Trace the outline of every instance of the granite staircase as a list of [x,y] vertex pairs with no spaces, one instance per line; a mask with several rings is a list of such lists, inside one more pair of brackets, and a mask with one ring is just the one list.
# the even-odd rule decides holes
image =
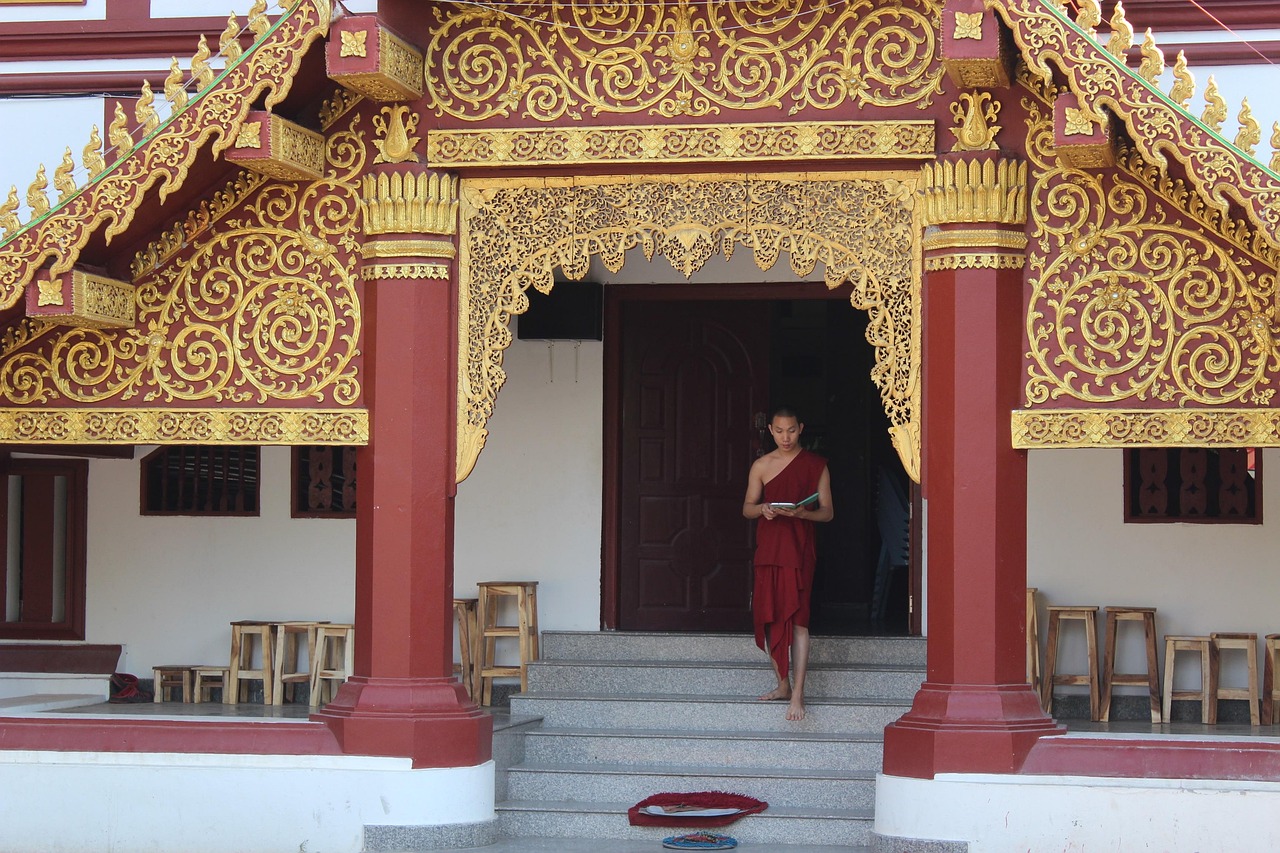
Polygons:
[[545,632],[542,660],[530,666],[528,691],[511,698],[512,718],[531,721],[507,731],[499,760],[497,806],[502,836],[528,838],[660,839],[680,829],[629,826],[626,810],[654,793],[723,790],[768,801],[767,811],[741,819],[725,830],[744,843],[822,845],[855,848],[868,844],[872,827],[875,777],[882,760],[884,726],[906,712],[924,675],[925,642],[917,638],[815,638],[808,680],[808,719],[798,723],[785,721],[785,703],[755,700],[775,684],[767,660],[748,635]]

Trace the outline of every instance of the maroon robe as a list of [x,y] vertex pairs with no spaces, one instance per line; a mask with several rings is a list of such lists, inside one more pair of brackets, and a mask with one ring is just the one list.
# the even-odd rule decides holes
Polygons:
[[[816,556],[814,522],[780,515],[770,521],[762,517],[757,521],[754,566],[753,616],[756,644],[773,658],[784,680],[789,672],[789,653],[795,626],[808,627],[810,616],[810,600]],[[802,449],[775,477],[764,484],[763,502],[797,502],[817,492],[820,476],[828,464],[824,458]],[[768,649],[764,634],[768,627]]]

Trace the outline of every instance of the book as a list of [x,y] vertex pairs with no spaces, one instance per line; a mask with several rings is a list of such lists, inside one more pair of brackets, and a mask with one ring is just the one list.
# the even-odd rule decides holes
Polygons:
[[816,492],[811,495],[797,502],[770,502],[769,506],[778,509],[794,509],[800,507],[806,507],[817,504],[819,499],[819,493]]

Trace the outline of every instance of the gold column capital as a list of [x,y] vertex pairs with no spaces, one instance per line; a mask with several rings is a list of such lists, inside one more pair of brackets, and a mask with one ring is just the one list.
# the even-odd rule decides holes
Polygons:
[[458,179],[456,175],[431,170],[418,164],[406,163],[376,167],[362,178],[362,197],[365,207],[365,235],[400,234],[431,234],[449,236],[456,235],[458,224]]
[[1027,165],[1025,161],[1006,156],[995,150],[970,152],[957,152],[939,155],[937,160],[922,167],[920,189],[923,202],[921,209],[921,222],[923,226],[963,223],[986,223],[1000,225],[1025,225],[1027,214]]

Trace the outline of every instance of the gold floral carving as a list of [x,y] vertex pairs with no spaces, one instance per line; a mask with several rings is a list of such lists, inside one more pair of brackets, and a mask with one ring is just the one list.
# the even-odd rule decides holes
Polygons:
[[234,144],[234,148],[241,149],[260,149],[261,145],[261,122],[255,121],[253,122],[245,122],[240,128]]
[[[259,183],[252,192],[235,191],[192,212],[184,232],[202,236],[143,273],[135,283],[132,303],[138,322],[123,330],[20,325],[6,332],[0,371],[0,406],[32,408],[63,404],[222,404],[225,419],[238,417],[237,406],[297,410],[272,413],[271,418],[308,418],[307,406],[328,409],[360,406],[361,388],[355,363],[361,336],[360,296],[355,271],[361,213],[357,176],[368,167],[365,143],[354,119],[346,130],[330,133],[327,178],[307,184]],[[97,409],[49,414],[48,418],[93,418]],[[268,435],[268,421],[251,435]],[[182,418],[182,409],[165,414]]]
[[379,152],[373,163],[399,163],[418,160],[413,149],[420,141],[420,137],[412,135],[417,128],[420,117],[405,105],[399,104],[385,107],[372,119],[376,134],[374,144]]
[[954,36],[957,40],[963,39],[982,40],[982,25],[984,12],[954,12],[954,19],[955,23]]
[[927,108],[942,84],[937,35],[942,4],[923,0],[878,5],[868,0],[782,0],[764,5],[718,0],[644,4],[591,4],[556,1],[495,7],[432,3],[433,36],[425,51],[426,104],[438,114],[474,122],[501,116],[548,122],[609,114],[646,114],[665,117],[714,115],[724,110],[776,109],[793,115],[805,109],[830,110],[846,105]]
[[1027,65],[1041,80],[1063,79],[1082,106],[1097,114],[1105,106],[1123,122],[1139,156],[1162,170],[1167,166],[1166,156],[1174,156],[1184,165],[1187,181],[1207,202],[1225,214],[1233,202],[1238,203],[1250,221],[1260,228],[1272,246],[1280,246],[1280,181],[1264,167],[1222,142],[1221,138],[1166,100],[1164,95],[1114,59],[1096,41],[1070,25],[1058,11],[1038,0],[987,0],[1004,18]]
[[927,271],[935,271],[965,269],[1022,269],[1025,265],[1025,256],[1021,254],[982,252],[978,253],[950,254],[931,255],[925,258],[924,267]]
[[157,409],[151,408],[71,409],[0,408],[0,433],[7,442],[25,444],[239,444],[269,445],[326,444],[367,444],[369,435],[368,414],[362,410],[277,410],[217,408],[211,409]]
[[438,168],[453,168],[601,163],[708,163],[802,159],[809,160],[837,159],[841,160],[933,157],[935,150],[934,121],[861,121],[857,122],[808,122],[737,125],[663,125],[620,127],[569,127],[468,130],[432,130],[427,133],[427,161]]
[[173,256],[207,230],[231,208],[241,203],[244,198],[267,180],[266,176],[248,171],[242,171],[209,199],[202,201],[189,212],[185,220],[177,222],[163,232],[161,236],[136,254],[130,268],[132,276],[135,280],[153,270]]
[[248,53],[218,77],[212,85],[196,94],[187,108],[168,118],[152,135],[131,148],[127,155],[87,184],[40,221],[34,222],[0,243],[0,308],[13,305],[38,271],[52,259],[52,274],[65,273],[75,265],[81,249],[95,234],[108,241],[128,227],[138,209],[157,187],[161,201],[182,186],[198,153],[211,141],[214,155],[234,144],[242,122],[256,102],[267,110],[288,95],[296,70],[311,43],[327,33],[331,6],[328,0],[298,0]]
[[391,239],[393,240],[370,240],[365,242],[361,249],[363,258],[389,258],[426,257],[452,259],[457,256],[457,248],[451,241],[437,240]]
[[366,210],[365,231],[371,235],[390,233],[427,233],[450,235],[457,233],[458,195],[458,181],[455,176],[422,170],[406,172],[380,172],[363,176],[363,196]]
[[984,249],[1008,249],[1020,252],[1028,245],[1025,233],[1019,231],[988,229],[971,229],[942,231],[930,228],[925,234],[922,241],[922,249],[926,252],[956,248]]
[[341,31],[340,36],[341,43],[339,56],[344,57],[367,57],[367,51],[366,47],[368,32],[360,29],[360,31]]
[[1083,135],[1088,136],[1094,133],[1095,121],[1087,111],[1071,107],[1065,107],[1065,123],[1063,132],[1065,136]]
[[963,222],[1021,224],[1026,221],[1027,169],[1026,162],[994,157],[978,157],[971,159],[938,160],[921,168],[922,225]]
[[[252,137],[252,144],[244,145],[237,144],[227,157],[248,169],[279,180],[306,181],[318,179],[323,175],[325,162],[325,140],[323,135],[274,114],[268,114],[265,118],[269,142],[266,151],[262,152],[259,143],[260,136],[256,131]],[[258,149],[258,153],[248,153],[244,149]],[[264,115],[256,111],[250,115]]]
[[[378,53],[376,57],[376,70],[357,72],[331,72],[332,79],[378,102],[417,100],[423,93],[423,54],[411,44],[395,35],[384,27],[377,29]],[[356,34],[351,31],[341,31],[342,42],[339,55],[365,57],[367,53],[351,54],[346,52],[347,37]],[[367,31],[359,31],[359,35],[367,37]]]
[[787,252],[793,273],[806,276],[821,262],[828,287],[851,286],[850,303],[871,316],[867,334],[877,353],[872,375],[891,423],[891,435],[909,473],[919,476],[920,275],[913,173],[740,175],[657,178],[622,177],[572,180],[465,181],[463,185],[463,233],[460,268],[458,480],[467,477],[484,443],[497,394],[504,381],[503,352],[512,340],[508,319],[528,309],[527,288],[549,292],[558,272],[574,280],[585,275],[593,256],[612,272],[622,268],[633,248],[650,260],[660,253],[683,275],[690,276],[718,252],[728,258],[739,246],[751,252],[758,267],[767,271]]
[[1018,449],[1062,448],[1220,446],[1247,447],[1280,446],[1280,411],[1273,409],[1231,409],[1107,410],[1019,410],[1012,413],[1013,444]]
[[[62,290],[65,279],[69,277],[71,281],[71,305],[64,310],[55,313],[39,312],[38,319],[67,325],[97,328],[116,328],[133,326],[135,322],[134,289],[133,284],[77,269],[50,280],[36,278],[42,295],[38,302],[39,306],[52,305],[63,306]],[[42,297],[46,283],[57,289],[57,301],[46,302]]]
[[360,269],[360,275],[366,281],[373,281],[381,279],[438,280],[449,280],[449,268],[446,264],[430,263],[380,263],[378,264],[365,264]]
[[1045,102],[1026,98],[1029,118],[1027,149],[1036,174],[1030,205],[1029,298],[1026,332],[1028,343],[1026,407],[1075,401],[1082,405],[1143,401],[1169,407],[1273,404],[1280,359],[1280,319],[1277,315],[1276,270],[1280,255],[1246,223],[1227,219],[1182,182],[1170,179],[1136,151],[1122,149],[1117,170],[1096,174],[1063,167],[1053,153],[1052,119]]
[[322,128],[326,130],[362,101],[363,95],[340,86],[334,90],[332,95],[323,101],[318,117]]
[[1002,105],[995,100],[990,92],[982,92],[963,92],[959,94],[957,101],[951,104],[951,112],[959,126],[950,129],[957,139],[951,150],[966,152],[996,149],[995,136],[1001,128],[994,123]]

